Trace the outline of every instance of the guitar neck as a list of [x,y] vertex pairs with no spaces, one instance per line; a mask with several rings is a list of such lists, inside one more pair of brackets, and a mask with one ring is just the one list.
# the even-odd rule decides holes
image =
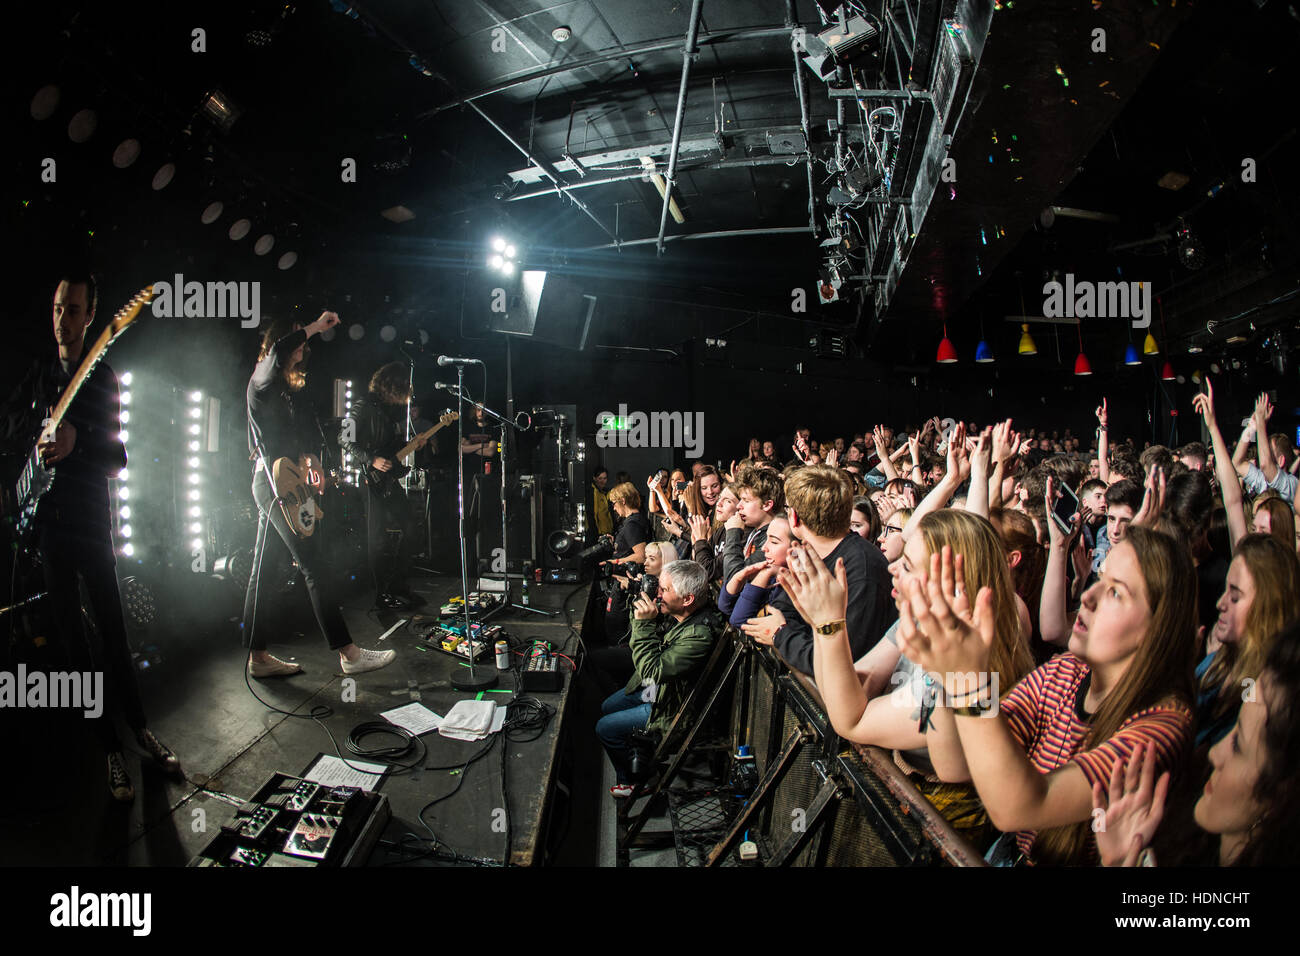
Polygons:
[[398,462],[402,461],[415,450],[420,441],[427,439],[443,428],[445,424],[439,423],[424,432],[419,434],[404,446],[396,453],[395,458]]
[[102,332],[67,386],[50,416],[53,426],[57,428],[63,419],[82,386],[106,350],[115,335],[110,324]]

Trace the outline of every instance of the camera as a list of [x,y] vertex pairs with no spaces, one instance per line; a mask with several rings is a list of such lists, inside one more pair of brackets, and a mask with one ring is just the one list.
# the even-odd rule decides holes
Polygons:
[[659,592],[659,581],[657,576],[652,574],[644,574],[640,578],[630,581],[628,592],[633,597],[639,594],[643,594],[651,600],[656,600]]

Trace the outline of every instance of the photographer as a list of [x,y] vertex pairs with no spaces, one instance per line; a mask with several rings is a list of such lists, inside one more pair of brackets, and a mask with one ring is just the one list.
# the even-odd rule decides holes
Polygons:
[[[651,537],[647,520],[640,510],[641,498],[635,486],[629,482],[616,485],[609,493],[609,501],[618,519],[613,555],[602,564],[618,567],[627,564],[644,565],[646,558],[646,546]],[[605,630],[609,644],[618,644],[628,632],[628,608],[621,588],[615,587],[608,590],[605,617]]]
[[714,643],[724,626],[710,599],[708,574],[694,561],[678,560],[667,565],[662,576],[657,601],[642,593],[635,602],[630,646],[635,672],[624,688],[611,694],[601,706],[602,716],[595,729],[616,771],[616,784],[609,789],[612,797],[629,797],[634,789],[629,738],[637,730],[659,735],[666,731],[689,691],[690,681],[712,653]]

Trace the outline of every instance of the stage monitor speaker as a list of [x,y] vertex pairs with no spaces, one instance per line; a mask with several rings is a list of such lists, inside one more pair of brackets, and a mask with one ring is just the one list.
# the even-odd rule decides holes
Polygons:
[[506,334],[517,335],[579,351],[585,348],[596,304],[596,297],[583,293],[578,283],[572,278],[543,271],[523,271],[518,289],[510,294],[506,313],[493,313],[490,322],[492,330]]

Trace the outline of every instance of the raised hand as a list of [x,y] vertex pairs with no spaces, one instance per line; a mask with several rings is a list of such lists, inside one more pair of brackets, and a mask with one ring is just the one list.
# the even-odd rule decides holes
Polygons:
[[966,444],[965,424],[958,423],[955,428],[950,438],[947,454],[947,471],[950,476],[955,476],[958,484],[962,484],[970,476],[972,467]]
[[878,456],[882,458],[888,454],[889,450],[888,442],[885,440],[881,425],[878,425],[873,428],[873,436],[875,449]]
[[994,436],[995,428],[987,425],[975,440],[974,446],[970,451],[970,458],[971,472],[983,475],[987,475],[990,469],[993,457]]
[[706,516],[697,514],[691,516],[689,520],[691,536],[692,542],[701,541],[708,541],[710,536],[710,521]]
[[837,560],[835,574],[831,574],[813,548],[791,548],[786,568],[777,571],[778,581],[802,618],[813,626],[847,618],[847,573],[842,559]]
[[1207,375],[1204,380],[1206,388],[1205,393],[1197,393],[1193,398],[1193,407],[1202,417],[1207,427],[1213,429],[1216,424],[1216,418],[1214,406],[1214,395],[1211,381]]
[[1136,866],[1142,850],[1149,844],[1162,819],[1171,776],[1167,771],[1155,780],[1156,761],[1154,744],[1137,743],[1125,767],[1119,759],[1113,765],[1107,794],[1099,781],[1092,786],[1093,810],[1103,810],[1099,821],[1094,823],[1094,832],[1103,866]]
[[980,676],[981,684],[988,674],[991,649],[995,634],[995,619],[992,588],[980,588],[973,610],[964,589],[964,566],[961,554],[954,556],[950,546],[944,544],[941,553],[932,554],[929,576],[919,575],[906,583],[898,603],[900,612],[899,647],[904,654],[943,683],[947,694],[968,693],[974,689],[960,686],[961,676],[973,672]]
[[1104,397],[1102,404],[1096,408],[1095,413],[1101,428],[1108,428],[1108,414],[1107,401]]
[[1256,422],[1256,432],[1261,435],[1266,431],[1265,424],[1271,416],[1273,412],[1273,407],[1266,392],[1262,392],[1259,396],[1256,403],[1253,416]]
[[836,449],[832,448],[827,452],[823,463],[831,467],[836,467],[838,461],[839,453]]
[[1166,477],[1164,471],[1157,465],[1152,465],[1144,485],[1144,495],[1142,504],[1140,509],[1133,519],[1131,524],[1149,527],[1154,527],[1163,510],[1166,493]]

